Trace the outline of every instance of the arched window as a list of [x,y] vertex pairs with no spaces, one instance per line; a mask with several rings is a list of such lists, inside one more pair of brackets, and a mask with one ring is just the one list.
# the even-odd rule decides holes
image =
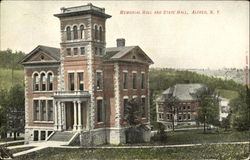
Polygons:
[[80,27],[80,38],[83,39],[84,39],[84,26],[82,24]]
[[46,78],[45,73],[42,73],[41,76],[41,90],[44,91],[46,90]]
[[95,40],[99,39],[98,38],[98,28],[96,24],[95,26]]
[[67,36],[67,40],[71,40],[71,30],[69,26],[66,28]]
[[39,89],[39,77],[38,73],[35,73],[33,79],[33,89],[34,91],[38,91]]
[[53,90],[53,79],[51,71],[50,73],[48,73],[47,83],[48,85],[48,89],[49,91]]
[[99,38],[101,42],[102,40],[102,27],[100,25],[99,30]]
[[78,39],[78,35],[77,26],[75,26],[74,25],[73,30],[74,39]]

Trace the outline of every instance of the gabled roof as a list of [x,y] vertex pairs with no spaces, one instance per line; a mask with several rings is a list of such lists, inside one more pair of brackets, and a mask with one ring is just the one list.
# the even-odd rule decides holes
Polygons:
[[169,88],[162,93],[157,99],[157,101],[166,101],[173,97],[177,100],[184,101],[196,100],[197,98],[197,94],[205,88],[205,85],[196,83],[192,84],[177,84],[174,86]]
[[61,60],[60,59],[60,49],[58,48],[51,47],[47,46],[39,45],[38,46],[23,58],[20,62],[21,63],[22,63],[26,62],[29,58],[40,50],[46,53],[50,56],[54,58],[57,61]]
[[119,60],[127,54],[134,49],[136,49],[136,48],[141,50],[141,52],[146,58],[150,64],[153,64],[153,62],[144,52],[139,46],[125,46],[123,47],[116,47],[106,48],[106,53],[104,57],[104,60],[109,61],[114,61]]

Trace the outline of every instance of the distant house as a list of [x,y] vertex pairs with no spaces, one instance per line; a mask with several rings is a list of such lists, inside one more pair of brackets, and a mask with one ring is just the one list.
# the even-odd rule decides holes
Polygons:
[[156,102],[157,122],[161,122],[165,124],[167,128],[172,128],[173,124],[176,126],[177,125],[182,125],[186,124],[188,125],[192,125],[196,124],[196,120],[198,109],[198,102],[197,95],[206,88],[203,84],[177,84],[174,86],[169,88],[162,93],[156,100]]
[[227,118],[228,114],[229,116],[230,110],[229,100],[225,98],[219,97],[219,121],[221,121],[225,118]]

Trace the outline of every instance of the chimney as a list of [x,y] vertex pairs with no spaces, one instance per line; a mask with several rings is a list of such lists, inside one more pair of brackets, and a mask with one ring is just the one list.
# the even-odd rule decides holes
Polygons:
[[125,40],[126,39],[120,38],[116,40],[117,42],[117,47],[125,47]]

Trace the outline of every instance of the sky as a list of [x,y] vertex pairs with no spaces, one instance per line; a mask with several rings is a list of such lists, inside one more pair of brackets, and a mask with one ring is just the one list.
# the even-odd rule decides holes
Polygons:
[[[1,13],[0,32],[1,36],[0,47],[0,51],[9,48],[15,51],[21,51],[28,53],[34,49],[37,45],[45,45],[53,47],[60,47],[60,20],[52,15],[60,12],[60,8],[84,5],[91,3],[96,6],[104,8],[106,13],[113,16],[106,21],[106,39],[107,47],[112,47],[116,46],[116,38],[126,38],[126,46],[136,45],[140,46],[144,51],[154,62],[153,67],[184,68],[211,69],[230,68],[244,68],[246,62],[245,58],[249,51],[249,2],[245,1],[1,1]],[[123,11],[130,14],[121,14]]]

